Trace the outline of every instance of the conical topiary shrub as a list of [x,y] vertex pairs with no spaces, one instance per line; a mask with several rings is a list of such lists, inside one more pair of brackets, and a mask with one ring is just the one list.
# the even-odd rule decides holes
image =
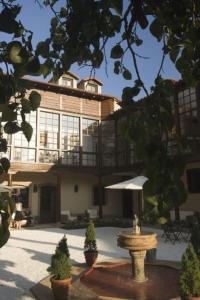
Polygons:
[[59,241],[57,248],[57,250],[61,251],[63,253],[68,257],[70,257],[70,255],[68,247],[66,235],[62,236],[64,237]]
[[93,221],[90,220],[88,224],[87,225],[85,236],[84,250],[85,260],[86,258],[86,263],[88,266],[92,266],[95,262],[97,258],[98,254],[96,242],[96,236],[95,229]]
[[179,283],[179,287],[182,298],[183,296],[186,300],[189,297],[200,297],[200,262],[194,249],[191,243],[190,245],[189,243],[188,247],[182,257],[182,261],[181,262],[182,268]]
[[70,256],[69,253],[66,236],[64,236],[60,241],[57,246],[54,255],[52,255],[51,260],[51,265],[48,269],[48,270],[52,276],[51,279],[51,285],[55,300],[64,300],[68,299],[69,286],[70,286],[72,280],[71,277],[71,268],[72,268],[69,256]]
[[196,253],[199,259],[200,259],[200,224],[198,218],[199,217],[195,217],[192,228],[191,235],[191,242]]

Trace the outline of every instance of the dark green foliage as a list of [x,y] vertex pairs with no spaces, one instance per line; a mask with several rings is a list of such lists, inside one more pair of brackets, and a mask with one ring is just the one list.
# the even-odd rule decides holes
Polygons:
[[89,221],[89,223],[87,225],[85,236],[84,248],[84,252],[97,252],[96,237],[95,229],[93,221]]
[[199,297],[200,295],[200,262],[196,254],[192,245],[193,244],[189,244],[189,245],[182,257],[182,261],[181,262],[182,268],[179,282],[179,286],[180,292],[182,296],[194,296]]
[[199,259],[200,259],[200,219],[199,214],[195,214],[193,217],[192,231],[191,234],[191,242],[196,253]]
[[71,269],[72,267],[71,262],[69,256],[70,256],[68,248],[66,236],[64,234],[64,236],[59,242],[56,248],[55,254],[53,255],[52,256],[51,261],[51,265],[48,269],[48,270],[53,277],[58,280],[61,280],[66,279],[71,277]]
[[9,193],[1,193],[0,196],[0,216],[1,220],[0,229],[0,248],[6,243],[10,235],[9,229],[9,225],[12,213],[13,213],[15,205],[12,199],[8,194]]
[[68,257],[70,257],[70,255],[68,247],[66,235],[65,234],[61,240],[60,240],[58,244],[57,249],[58,250],[63,253]]
[[68,257],[64,254],[61,252],[57,251],[56,254],[53,255],[51,261],[51,265],[49,269],[48,267],[48,270],[53,277],[58,280],[60,280],[67,279],[71,277],[71,265],[69,257]]

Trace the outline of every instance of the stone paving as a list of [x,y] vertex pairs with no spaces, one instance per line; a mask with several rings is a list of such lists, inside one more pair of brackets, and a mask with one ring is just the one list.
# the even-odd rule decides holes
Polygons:
[[[84,245],[85,231],[84,229],[72,230],[66,230],[54,227],[50,228],[39,228],[15,230],[11,231],[11,237],[6,245],[0,249],[0,300],[31,300],[35,299],[29,289],[48,275],[47,268],[50,263],[51,256],[54,252],[57,244],[64,234],[67,236],[70,254],[73,265],[77,264],[84,263],[83,247]],[[99,253],[98,262],[111,260],[114,258],[129,258],[128,251],[117,247],[117,234],[124,229],[109,227],[105,228],[96,228],[97,242]],[[177,243],[174,245],[171,243],[165,243],[161,237],[162,232],[157,229],[158,237],[158,243],[157,258],[163,260],[180,261],[182,254],[187,246],[187,243]]]

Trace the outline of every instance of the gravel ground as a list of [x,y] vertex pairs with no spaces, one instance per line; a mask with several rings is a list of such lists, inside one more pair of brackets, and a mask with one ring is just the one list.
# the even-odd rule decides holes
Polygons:
[[[33,285],[48,275],[47,268],[49,265],[51,256],[54,252],[58,241],[62,238],[63,234],[67,234],[68,243],[72,264],[84,262],[83,250],[85,229],[71,230],[67,231],[59,228],[53,228],[30,229],[12,230],[11,232],[11,236],[8,242],[4,247],[0,249],[0,300],[30,300],[35,299],[29,290]],[[124,258],[129,257],[128,251],[118,248],[116,244],[116,238],[121,229],[119,228],[103,227],[105,228],[96,228],[97,242],[99,253],[98,261],[110,260],[113,258]],[[160,236],[161,236],[161,232],[158,230],[153,230],[158,232],[158,245],[157,258],[167,260],[180,261],[182,254],[188,244],[182,243],[177,243],[174,245],[170,243],[164,243]]]

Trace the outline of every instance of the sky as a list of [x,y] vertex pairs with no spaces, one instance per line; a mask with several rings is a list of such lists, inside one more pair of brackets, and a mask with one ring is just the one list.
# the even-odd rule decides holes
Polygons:
[[[49,36],[49,26],[52,15],[51,11],[46,8],[42,8],[37,4],[35,0],[19,0],[18,2],[23,5],[23,9],[21,10],[20,19],[25,27],[33,31],[33,45],[37,44],[37,42],[44,40]],[[156,74],[157,74],[160,64],[162,55],[161,50],[162,45],[157,42],[155,38],[151,36],[148,29],[146,30],[140,30],[141,34],[145,41],[143,45],[136,50],[138,54],[144,57],[149,57],[146,59],[138,58],[138,62],[141,76],[148,90],[152,85]],[[123,78],[122,75],[117,75],[113,73],[113,64],[114,60],[110,59],[109,49],[112,49],[112,41],[108,46],[107,56],[108,60],[107,71],[107,75],[105,69],[105,63],[100,69],[96,70],[96,74],[95,77],[103,83],[102,93],[112,95],[120,99],[124,87],[131,86],[132,81],[137,79],[134,73],[132,80],[128,81]],[[161,74],[163,78],[180,79],[180,75],[168,58],[166,59],[163,70]],[[73,65],[70,71],[77,75],[81,80],[90,76],[90,68],[81,68],[77,65]],[[132,65],[132,61],[130,57],[125,58],[125,66],[131,70]],[[144,93],[140,93],[139,98],[143,97]],[[128,0],[124,0],[124,4],[125,6]],[[40,81],[45,79],[39,78]],[[0,41],[2,38],[0,33],[0,35]]]

